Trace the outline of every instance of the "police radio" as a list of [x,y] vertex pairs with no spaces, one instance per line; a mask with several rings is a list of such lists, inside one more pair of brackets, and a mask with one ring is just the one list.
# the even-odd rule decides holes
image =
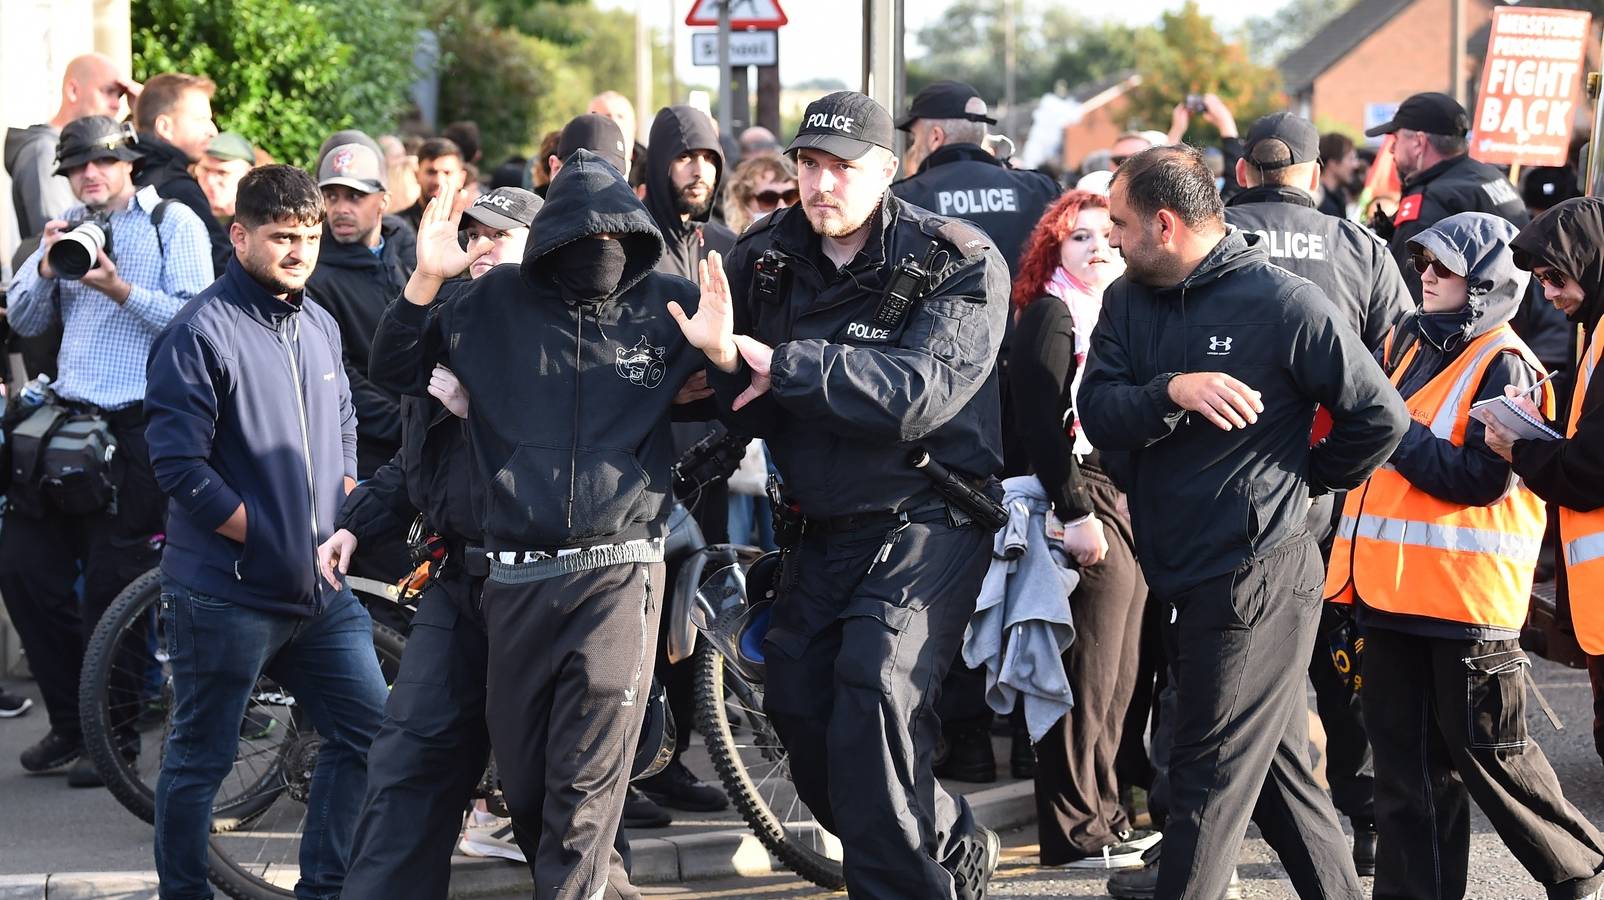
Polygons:
[[916,300],[928,289],[931,273],[938,251],[936,245],[931,245],[922,263],[916,262],[911,254],[895,267],[873,320],[874,324],[893,330],[900,325]]

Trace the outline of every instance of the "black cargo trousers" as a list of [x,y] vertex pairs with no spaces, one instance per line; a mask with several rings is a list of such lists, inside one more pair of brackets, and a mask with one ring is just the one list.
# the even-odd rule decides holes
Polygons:
[[822,824],[841,839],[848,892],[856,900],[952,900],[955,880],[943,863],[966,851],[975,833],[969,805],[944,791],[931,770],[941,727],[935,708],[942,682],[957,653],[990,560],[993,536],[942,507],[907,514],[906,522],[884,513],[808,522],[798,546],[787,553],[781,599],[776,604],[765,643],[766,668],[765,709],[789,755],[791,773],[801,798]]
[[622,862],[617,849],[629,775],[649,695],[665,577],[661,540],[631,542],[530,563],[493,561],[481,602],[488,639],[486,714],[506,800],[540,900],[586,900],[640,896],[631,888],[619,885]]

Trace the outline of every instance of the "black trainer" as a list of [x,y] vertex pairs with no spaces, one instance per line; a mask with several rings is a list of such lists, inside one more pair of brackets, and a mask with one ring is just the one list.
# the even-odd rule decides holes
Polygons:
[[46,772],[62,768],[72,763],[82,755],[82,740],[69,740],[53,729],[38,742],[24,750],[20,756],[20,761],[23,768],[29,772],[38,773]]
[[1012,730],[1010,757],[1010,773],[1013,779],[1026,780],[1035,779],[1037,768],[1037,757],[1027,729],[1016,725]]
[[75,788],[91,788],[104,787],[105,783],[89,756],[80,756],[71,766],[68,770],[66,780],[69,786]]
[[658,774],[636,782],[636,786],[655,804],[674,809],[697,812],[717,812],[728,808],[729,800],[720,788],[698,780],[695,775],[676,757]]
[[1361,876],[1375,876],[1378,833],[1372,823],[1353,822],[1354,840],[1352,855],[1357,873]]
[[666,827],[672,823],[672,815],[648,798],[638,789],[632,785],[628,789],[623,815],[623,826],[629,829],[650,829]]
[[952,732],[948,737],[946,757],[934,766],[934,774],[941,779],[973,783],[991,783],[997,780],[996,760],[989,730],[985,728],[966,728]]
[[11,694],[0,688],[0,718],[13,718],[23,715],[33,707],[32,699]]
[[1000,854],[1000,837],[993,831],[976,823],[973,833],[962,842],[942,864],[953,875],[957,900],[984,900],[991,876],[998,866]]

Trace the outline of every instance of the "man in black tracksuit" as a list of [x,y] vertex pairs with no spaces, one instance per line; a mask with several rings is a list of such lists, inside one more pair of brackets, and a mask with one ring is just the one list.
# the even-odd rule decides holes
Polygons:
[[[1244,231],[1258,234],[1273,263],[1320,286],[1370,351],[1378,349],[1389,328],[1412,310],[1414,304],[1396,264],[1384,244],[1365,228],[1345,219],[1326,215],[1316,209],[1312,192],[1319,183],[1319,135],[1312,122],[1285,112],[1261,118],[1247,134],[1244,158],[1237,163],[1237,181],[1245,188],[1227,203],[1226,221]],[[1356,866],[1362,876],[1374,871],[1373,765],[1356,694],[1336,673],[1326,641],[1317,640],[1309,668],[1319,714],[1327,735],[1327,775],[1336,808],[1354,823]],[[1329,556],[1337,505],[1329,494],[1317,498],[1310,510],[1308,528],[1321,545],[1323,556]],[[1341,626],[1346,615],[1327,608],[1322,614],[1321,635]]]
[[498,266],[443,304],[430,305],[444,280],[467,268],[469,257],[456,240],[462,200],[432,209],[424,216],[417,271],[381,321],[370,371],[376,382],[421,397],[436,362],[450,367],[473,399],[466,422],[474,466],[486,478],[480,522],[484,545],[469,554],[488,553],[490,572],[480,599],[489,640],[486,712],[507,799],[541,898],[587,900],[604,890],[650,678],[663,578],[662,552],[673,451],[668,414],[677,389],[702,362],[663,311],[667,300],[694,305],[694,285],[652,271],[662,252],[662,237],[620,174],[587,151],[577,151],[553,181],[520,267]]
[[[940,727],[934,709],[940,683],[958,648],[991,556],[991,535],[935,491],[930,480],[907,462],[911,450],[922,447],[937,461],[974,479],[990,479],[1000,465],[995,360],[1007,311],[1007,269],[1000,255],[975,227],[902,203],[887,190],[896,169],[890,115],[862,94],[841,91],[811,103],[789,151],[797,154],[802,205],[777,212],[748,228],[731,256],[727,279],[712,259],[699,317],[680,323],[713,364],[708,373],[733,430],[766,438],[790,497],[807,521],[787,556],[784,588],[767,635],[765,709],[789,752],[792,777],[806,805],[843,843],[848,891],[856,898],[979,898],[995,861],[996,837],[975,824],[965,801],[942,790],[930,769]],[[922,260],[929,274],[899,282],[911,304],[883,300],[903,260]]]
[[[1155,897],[1215,900],[1225,891],[1251,813],[1302,897],[1357,897],[1361,888],[1332,805],[1310,775],[1303,687],[1285,672],[1304,667],[1312,654],[1325,572],[1306,522],[1311,494],[1355,488],[1396,447],[1408,421],[1404,406],[1358,338],[1316,286],[1271,264],[1259,238],[1226,225],[1211,175],[1198,152],[1185,146],[1154,148],[1130,158],[1117,173],[1111,193],[1112,240],[1127,260],[1127,274],[1107,290],[1077,401],[1086,435],[1100,448],[1131,452],[1118,480],[1128,490],[1138,554],[1155,601],[1170,606],[1164,637],[1177,691],[1169,777],[1170,800]],[[1316,403],[1330,411],[1334,429],[1316,449],[1308,446]]]
[[[902,162],[908,176],[892,185],[891,191],[899,199],[944,216],[961,218],[982,228],[1013,271],[1036,222],[1061,191],[1056,181],[1041,172],[1011,169],[983,147],[988,125],[997,123],[974,88],[957,81],[937,81],[918,93],[898,128],[908,133],[910,146]],[[967,668],[958,660],[944,685],[940,712],[948,745],[948,756],[938,768],[942,777],[982,782],[996,779],[990,732],[993,715],[984,698],[984,670]],[[1012,423],[1012,408],[1005,401],[1002,416],[1004,474],[1023,474],[1029,467]],[[1010,317],[999,357],[999,391],[1006,397]],[[1015,738],[1015,759],[1028,762],[1028,738]]]
[[1390,121],[1366,131],[1368,137],[1395,133],[1394,161],[1404,187],[1397,210],[1390,221],[1376,222],[1378,233],[1389,242],[1389,247],[1417,304],[1421,298],[1420,276],[1409,266],[1409,241],[1445,217],[1461,212],[1484,212],[1503,217],[1519,227],[1528,223],[1529,217],[1518,192],[1498,169],[1469,157],[1466,137],[1471,121],[1462,106],[1449,95],[1433,92],[1413,95],[1403,102]]

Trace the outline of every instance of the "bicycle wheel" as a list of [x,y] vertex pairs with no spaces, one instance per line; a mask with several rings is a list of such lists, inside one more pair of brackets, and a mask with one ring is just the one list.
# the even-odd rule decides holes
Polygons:
[[[281,780],[268,805],[249,820],[226,832],[213,831],[209,844],[208,857],[209,877],[214,885],[235,900],[265,900],[294,897],[294,887],[300,876],[299,853],[306,815],[306,805],[320,740],[308,721],[304,721],[292,697],[280,687],[272,716],[286,734]],[[393,683],[406,642],[400,633],[375,622],[373,631],[374,645],[386,683]]]
[[[160,570],[151,570],[129,584],[102,616],[87,648],[80,683],[80,717],[85,751],[113,796],[138,817],[153,824],[155,811],[154,793],[170,728],[171,672],[167,662],[164,627],[157,612],[161,593]],[[266,678],[256,686],[242,729],[240,748],[213,804],[213,830],[229,830],[265,809],[282,786],[283,754],[288,746],[282,729],[274,729],[258,710],[269,705],[276,687]]]
[[762,689],[745,681],[705,639],[697,651],[696,690],[696,720],[722,784],[741,815],[762,843],[793,872],[829,891],[845,888],[839,840],[820,825],[797,794],[790,775],[788,756],[762,709]]

